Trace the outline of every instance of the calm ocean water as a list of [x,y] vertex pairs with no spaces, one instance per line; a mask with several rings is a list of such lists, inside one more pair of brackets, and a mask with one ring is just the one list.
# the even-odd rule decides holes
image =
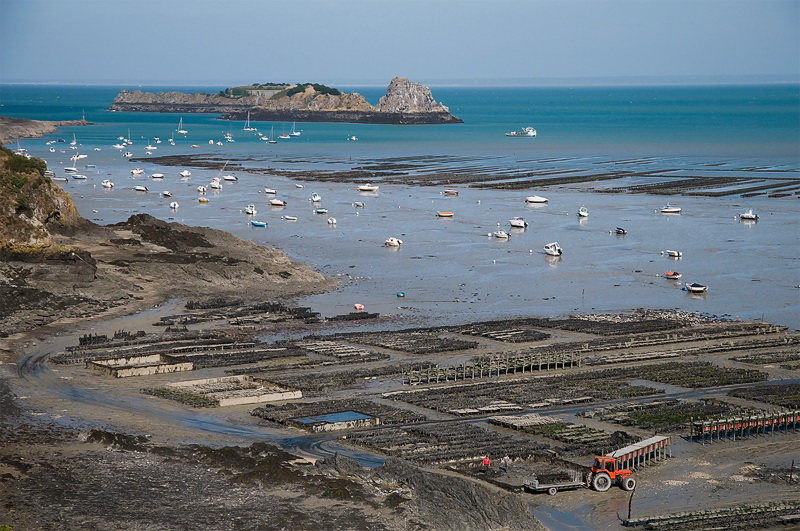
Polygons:
[[[434,160],[442,172],[468,170],[490,174],[518,171],[569,172],[612,171],[615,165],[634,161],[639,169],[697,176],[718,175],[754,179],[800,179],[800,88],[796,86],[503,88],[432,87],[433,95],[466,123],[434,126],[396,126],[302,123],[302,137],[269,145],[242,129],[243,123],[220,121],[213,115],[122,113],[106,110],[121,87],[5,86],[0,86],[0,115],[49,120],[88,119],[95,126],[66,128],[45,139],[20,139],[19,146],[44,159],[60,175],[74,153],[62,142],[52,154],[46,140],[77,140],[88,180],[59,183],[72,194],[83,216],[101,223],[114,223],[140,211],[185,223],[216,227],[276,247],[326,273],[344,279],[340,290],[301,301],[325,315],[347,313],[357,301],[371,311],[402,316],[412,323],[436,323],[518,316],[617,311],[640,307],[677,309],[768,321],[800,329],[800,225],[797,199],[679,196],[591,193],[608,182],[518,191],[479,190],[461,186],[458,198],[444,198],[439,188],[384,184],[376,196],[359,195],[352,184],[308,183],[300,190],[291,179],[241,171],[205,204],[198,204],[196,188],[220,172],[192,167],[189,181],[180,181],[177,168],[145,162],[131,163],[110,146],[129,133],[135,144],[128,148],[139,158],[148,142],[159,147],[152,155],[213,153],[219,160],[253,158],[252,167],[287,170],[351,168],[387,159]],[[524,216],[531,225],[505,242],[486,236],[514,216]],[[685,281],[710,285],[707,296],[688,295],[679,284],[659,277],[668,268],[682,271]],[[308,198],[316,190],[338,224],[331,226],[313,210]],[[276,189],[290,204],[284,209],[270,209],[262,192],[265,185]],[[339,87],[376,103],[385,88]],[[255,229],[241,210],[249,203],[257,204],[256,218],[269,223],[268,229]],[[543,244],[559,240],[566,253],[554,261],[540,253]],[[261,134],[289,132],[293,124],[256,122]],[[538,130],[536,139],[506,138],[503,133],[529,126]],[[743,224],[735,217],[746,207],[762,214],[759,223]],[[668,200],[684,208],[682,214],[668,217],[655,211]],[[522,199],[532,193],[549,197],[547,206],[528,207]],[[399,251],[382,247],[382,242],[392,235],[405,240]],[[675,261],[660,254],[665,249],[680,249],[684,257]],[[173,90],[216,92],[224,87],[177,87]],[[574,213],[583,204],[590,209],[590,218],[580,221]],[[454,210],[453,220],[436,219],[436,210]],[[630,229],[624,238],[608,233],[617,225]],[[148,173],[135,179],[129,170],[139,164]],[[99,186],[102,179],[113,179],[116,185],[111,191]],[[133,184],[148,184],[149,194],[132,191]],[[181,117],[187,136],[174,133]],[[151,181],[148,174],[165,173],[164,181]],[[177,212],[167,208],[171,199],[181,203]],[[223,142],[226,131],[234,135],[236,143]],[[299,217],[293,223],[280,218],[283,213]],[[174,193],[170,200],[157,195],[167,189]],[[355,209],[353,201],[363,201],[367,208]]]

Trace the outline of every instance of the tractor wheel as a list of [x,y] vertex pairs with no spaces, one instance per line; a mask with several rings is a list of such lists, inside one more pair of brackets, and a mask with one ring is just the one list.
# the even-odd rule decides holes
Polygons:
[[635,489],[636,483],[636,479],[633,477],[629,476],[621,480],[621,488],[626,491],[632,491]]
[[604,473],[598,473],[592,480],[592,485],[593,489],[599,492],[603,492],[607,491],[610,487],[612,482],[608,474]]
[[554,496],[557,492],[557,488],[555,487],[550,487],[548,490],[548,494],[552,496]]

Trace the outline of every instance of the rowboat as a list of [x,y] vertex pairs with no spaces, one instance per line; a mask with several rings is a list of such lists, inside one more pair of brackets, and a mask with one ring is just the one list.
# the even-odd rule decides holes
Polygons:
[[438,216],[436,217],[447,218],[452,218],[454,215],[454,213],[449,211],[438,211],[436,215]]
[[250,222],[252,226],[259,227],[266,227],[268,223],[261,221],[254,220]]
[[442,192],[444,194],[443,195],[452,197],[454,196],[458,196],[459,192],[457,190],[451,189],[447,189]]
[[378,192],[379,190],[379,185],[366,184],[364,185],[359,185],[356,189],[360,192]]
[[672,206],[668,203],[668,204],[661,208],[660,212],[664,214],[680,214],[682,209],[680,207]]
[[686,283],[685,286],[687,291],[691,293],[704,293],[708,291],[708,286],[703,285],[696,283]]
[[111,188],[115,185],[114,184],[112,181],[108,180],[103,180],[102,183],[101,183],[104,188]]
[[205,197],[201,197],[197,200],[201,203],[208,203],[209,201],[209,199]]
[[146,192],[148,191],[148,187],[142,185],[133,186],[135,191]]
[[682,252],[673,250],[666,249],[668,250],[663,251],[662,254],[674,258],[681,258],[682,256]]
[[285,207],[287,204],[287,202],[282,200],[276,199],[270,199],[268,203],[272,206],[279,207]]
[[676,271],[665,271],[664,273],[664,277],[668,279],[672,279],[674,280],[682,278],[682,274]]
[[544,197],[536,195],[532,195],[534,196],[529,196],[525,198],[525,202],[528,203],[547,203],[548,199]]

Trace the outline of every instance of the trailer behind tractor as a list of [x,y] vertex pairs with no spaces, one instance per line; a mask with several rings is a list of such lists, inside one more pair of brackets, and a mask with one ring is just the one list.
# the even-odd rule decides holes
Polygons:
[[558,490],[563,490],[587,487],[600,492],[605,492],[615,483],[624,490],[631,491],[635,488],[636,481],[631,470],[620,467],[616,458],[607,456],[595,456],[593,465],[585,471],[575,471],[571,478],[562,482],[542,483],[535,477],[524,483],[525,488],[537,492],[547,492],[551,495],[555,495]]

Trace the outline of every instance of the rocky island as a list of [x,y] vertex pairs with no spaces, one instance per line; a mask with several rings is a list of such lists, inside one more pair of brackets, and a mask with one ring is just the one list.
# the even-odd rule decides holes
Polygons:
[[211,113],[220,114],[222,119],[235,120],[245,120],[249,112],[250,119],[260,121],[330,122],[413,125],[430,124],[463,123],[461,119],[453,116],[445,105],[435,101],[429,88],[419,83],[398,77],[393,79],[389,85],[386,93],[374,107],[359,93],[344,93],[336,89],[317,84],[257,84],[226,89],[218,94],[169,92],[157,93],[123,90],[117,95],[110,109],[118,111],[181,113]]

